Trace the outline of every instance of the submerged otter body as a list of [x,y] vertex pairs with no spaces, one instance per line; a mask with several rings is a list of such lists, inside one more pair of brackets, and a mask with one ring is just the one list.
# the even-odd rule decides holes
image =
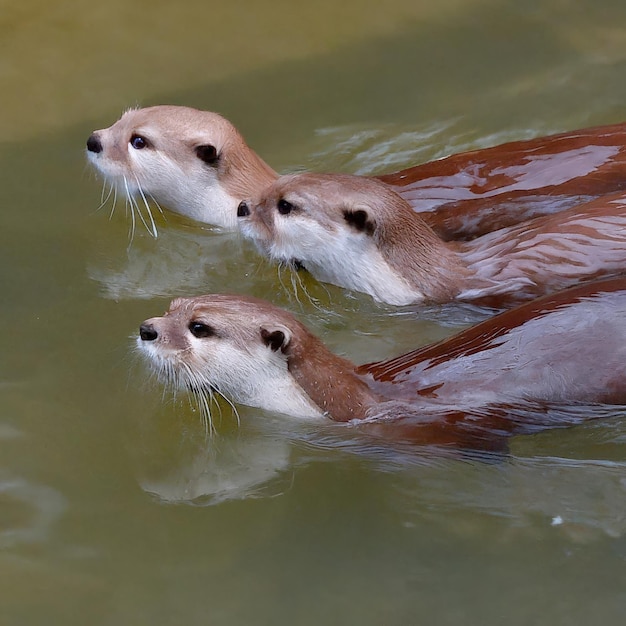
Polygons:
[[299,174],[281,177],[250,205],[242,204],[239,209],[242,233],[254,241],[262,253],[279,262],[304,266],[316,279],[370,294],[376,300],[396,305],[424,302],[470,301],[500,307],[571,286],[577,282],[622,273],[626,265],[626,192],[608,195],[553,215],[543,216],[487,234],[467,242],[444,242],[407,203],[382,182],[347,175]]
[[[626,188],[626,124],[618,124],[511,143],[496,147],[468,152],[378,177],[405,199],[443,239],[466,239],[540,215],[554,212],[603,194]],[[112,127],[93,132],[86,143],[89,161],[119,193],[129,198],[132,208],[137,199],[144,204],[151,197],[156,203],[195,220],[232,230],[237,228],[236,210],[239,203],[256,195],[276,180],[277,174],[249,146],[230,122],[216,113],[178,106],[157,106],[127,111]]]
[[[598,405],[626,405],[626,277],[582,285],[536,300],[496,316],[446,340],[382,362],[357,366],[333,354],[290,314],[266,302],[249,297],[218,295],[176,299],[163,317],[152,318],[141,324],[138,347],[164,382],[200,393],[220,392],[234,402],[307,419],[329,418],[338,422],[356,421],[375,431],[420,443],[487,448],[509,434],[571,424],[596,414]],[[580,411],[580,405],[589,405],[587,411]]]

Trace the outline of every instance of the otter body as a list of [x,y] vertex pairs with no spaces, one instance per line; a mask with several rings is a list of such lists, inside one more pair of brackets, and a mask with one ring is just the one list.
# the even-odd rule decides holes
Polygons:
[[[384,430],[418,442],[480,447],[507,434],[579,422],[582,413],[567,407],[626,404],[626,277],[578,286],[507,311],[445,340],[385,361],[358,366],[332,353],[289,313],[258,299],[240,296],[211,295],[174,300],[166,316],[148,319],[141,326],[137,344],[163,382],[199,393],[217,391],[235,402],[302,418],[367,423]],[[556,413],[547,408],[561,407]]]
[[618,192],[555,214],[540,217],[487,234],[467,242],[444,242],[407,203],[387,186],[377,181],[347,175],[299,174],[281,177],[250,205],[241,204],[238,211],[243,234],[252,239],[263,254],[279,262],[304,266],[316,279],[370,294],[374,299],[394,305],[427,302],[469,301],[500,307],[571,286],[580,281],[621,273],[626,265],[626,192]]

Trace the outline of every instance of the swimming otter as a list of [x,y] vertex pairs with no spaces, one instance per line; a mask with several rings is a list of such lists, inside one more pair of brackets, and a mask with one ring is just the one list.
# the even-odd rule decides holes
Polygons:
[[264,301],[244,296],[213,295],[175,299],[164,316],[152,318],[141,324],[137,344],[155,372],[166,383],[202,394],[216,391],[235,402],[304,419],[330,419],[340,422],[366,423],[376,430],[417,442],[482,448],[501,443],[506,435],[573,423],[595,414],[593,407],[581,412],[578,405],[626,404],[626,277],[622,277],[578,286],[522,305],[491,318],[448,339],[389,360],[358,366],[331,352],[291,314]]
[[[543,214],[553,212],[626,186],[626,124],[616,124],[509,143],[495,147],[463,153],[378,177],[402,196],[443,239],[466,239]],[[87,142],[87,158],[112,186],[131,201],[153,199],[160,205],[196,220],[231,230],[237,229],[236,209],[241,201],[252,197],[271,184],[279,175],[248,146],[234,125],[218,114],[180,106],[155,106],[128,110],[113,126],[92,132]]]
[[487,234],[467,242],[444,242],[401,197],[380,181],[355,176],[306,173],[281,177],[249,205],[243,202],[238,209],[243,234],[254,240],[260,250],[272,259],[305,267],[318,280],[367,293],[377,300],[395,305],[423,302],[472,301],[498,307],[570,286],[579,281],[619,273],[626,267],[626,192],[608,195],[553,215],[543,216]]

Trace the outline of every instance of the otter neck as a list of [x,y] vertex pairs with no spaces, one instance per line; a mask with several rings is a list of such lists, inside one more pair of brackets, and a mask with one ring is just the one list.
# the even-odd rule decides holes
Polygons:
[[461,254],[459,245],[454,242],[444,242],[424,221],[420,216],[410,210],[400,219],[394,219],[387,223],[380,224],[373,235],[378,249],[385,262],[410,285],[412,292],[411,302],[423,300],[438,302],[445,302],[457,296],[467,285],[467,281],[472,279],[472,272]]
[[292,376],[313,402],[332,420],[342,422],[365,418],[369,409],[381,400],[357,374],[353,363],[332,353],[315,337],[309,336],[306,341],[290,348],[288,358],[288,367]]
[[255,152],[244,143],[230,155],[229,163],[224,166],[223,185],[228,193],[243,200],[248,200],[270,185],[278,178],[278,174]]
[[228,230],[239,230],[239,224],[237,216],[237,209],[241,201],[248,200],[274,182],[279,175],[253,151],[241,141],[241,145],[227,145],[223,148],[224,157],[216,166],[206,166],[202,164],[187,178],[187,182],[181,181],[181,185],[172,185],[165,179],[157,192],[153,187],[151,194],[159,202],[190,218]]
[[[238,229],[237,207],[241,201],[250,199],[270,185],[278,178],[278,174],[260,157],[250,148],[245,144],[243,144],[233,151],[228,162],[218,168],[223,192],[230,200],[228,209],[223,217],[224,226],[232,230]],[[214,191],[207,185],[205,203],[213,203]]]

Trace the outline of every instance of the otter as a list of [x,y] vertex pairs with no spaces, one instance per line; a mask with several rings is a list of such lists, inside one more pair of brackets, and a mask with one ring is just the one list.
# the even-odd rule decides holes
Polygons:
[[[471,238],[542,214],[551,213],[603,194],[626,188],[626,124],[616,124],[505,144],[501,146],[467,152],[377,177],[403,196],[441,238],[448,240]],[[162,105],[128,110],[111,127],[92,132],[87,141],[87,158],[117,192],[127,197],[132,206],[138,200],[148,205],[148,199],[195,220],[230,230],[237,229],[236,209],[240,202],[255,195],[274,182],[278,174],[250,148],[236,128],[220,114],[187,107]]]
[[211,295],[175,299],[165,315],[142,322],[136,344],[150,366],[165,383],[201,394],[220,393],[233,402],[305,419],[369,424],[377,433],[390,432],[419,443],[488,447],[512,434],[571,424],[601,414],[605,406],[626,404],[626,276],[580,285],[524,304],[489,319],[440,342],[385,361],[358,366],[331,351],[288,312],[256,298],[237,295]]
[[444,242],[407,203],[383,182],[354,176],[306,173],[281,177],[251,204],[242,203],[238,210],[243,234],[253,240],[261,252],[275,260],[305,268],[318,280],[369,294],[376,300],[394,305],[424,302],[441,303],[456,300],[501,307],[570,286],[581,280],[621,273],[626,265],[626,192],[608,195],[566,210],[492,232],[467,242]]
[[87,142],[87,158],[114,188],[131,199],[138,197],[146,202],[151,197],[155,202],[192,219],[230,230],[237,229],[236,209],[242,199],[270,184],[278,176],[245,142],[242,136],[230,122],[216,113],[177,106],[157,106],[148,108],[128,110],[112,127],[92,132]]

